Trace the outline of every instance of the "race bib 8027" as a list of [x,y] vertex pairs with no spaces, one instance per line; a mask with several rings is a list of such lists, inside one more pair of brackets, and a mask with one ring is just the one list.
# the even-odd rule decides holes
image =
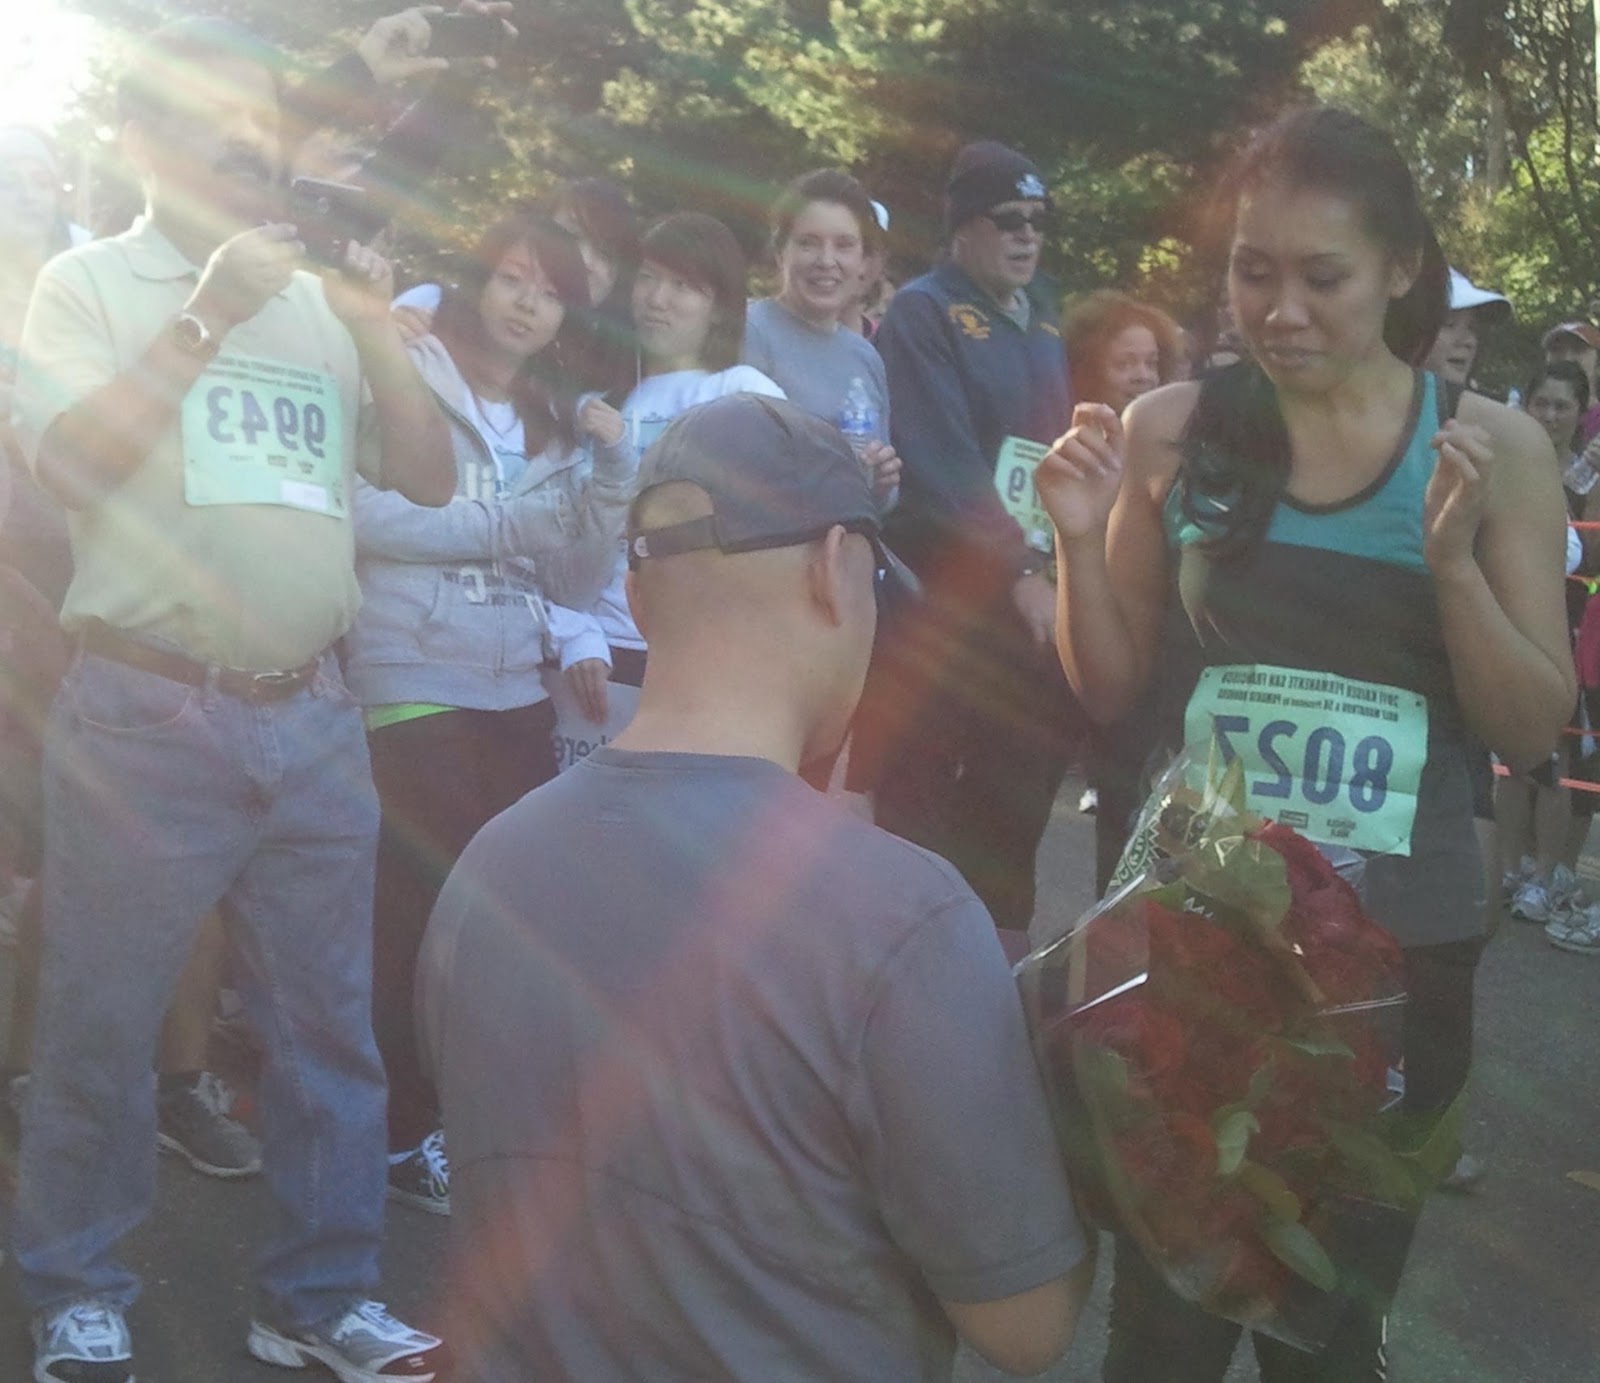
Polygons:
[[995,486],[1003,506],[1022,528],[1026,544],[1033,549],[1048,555],[1054,551],[1054,525],[1038,496],[1034,481],[1034,470],[1051,449],[1046,445],[1010,435],[999,450],[995,473]]
[[186,502],[195,506],[249,504],[278,505],[342,518],[346,512],[342,402],[333,376],[277,361],[225,354],[215,358],[182,401],[181,424]]
[[1264,665],[1212,667],[1203,673],[1186,712],[1185,741],[1202,765],[1213,736],[1225,762],[1243,761],[1248,808],[1263,818],[1293,828],[1315,842],[1408,856],[1428,743],[1427,698],[1410,691],[1324,673]]

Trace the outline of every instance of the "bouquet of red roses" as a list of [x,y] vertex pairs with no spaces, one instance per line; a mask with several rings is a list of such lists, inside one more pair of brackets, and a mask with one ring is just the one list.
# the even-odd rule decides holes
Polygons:
[[1152,796],[1119,872],[1126,880],[1072,929],[1023,960],[1017,972],[1062,1141],[1086,1210],[1131,1236],[1181,1297],[1308,1349],[1323,1343],[1350,1292],[1392,1290],[1401,1265],[1383,1247],[1395,1243],[1395,1217],[1414,1218],[1427,1191],[1453,1162],[1450,1132],[1412,1127],[1390,1103],[1386,1076],[1398,1057],[1404,981],[1403,958],[1394,938],[1365,914],[1355,890],[1314,845],[1288,829],[1245,814],[1238,774],[1212,775],[1203,791],[1188,789],[1179,764]]

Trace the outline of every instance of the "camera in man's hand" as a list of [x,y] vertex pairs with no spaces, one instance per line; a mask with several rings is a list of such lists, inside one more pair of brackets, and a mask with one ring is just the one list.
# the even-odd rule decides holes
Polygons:
[[310,262],[323,267],[338,268],[343,266],[350,242],[369,244],[383,228],[388,219],[364,189],[352,185],[309,178],[297,178],[291,183],[287,217],[294,224]]

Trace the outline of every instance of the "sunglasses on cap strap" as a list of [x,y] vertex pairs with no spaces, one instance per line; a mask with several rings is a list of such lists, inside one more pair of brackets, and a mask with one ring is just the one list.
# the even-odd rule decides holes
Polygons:
[[1027,212],[1016,210],[984,213],[985,218],[1001,231],[1014,233],[1030,227],[1044,234],[1053,225],[1053,215],[1049,210],[1041,209],[1037,211]]
[[[687,552],[717,549],[729,553],[757,551],[803,545],[825,536],[831,524],[821,529],[769,536],[724,547],[718,539],[714,518],[710,515],[667,526],[636,532],[627,539],[627,554],[629,565],[636,570],[642,560],[664,558]],[[845,520],[839,524],[846,531],[867,537],[878,555],[880,568],[886,564],[887,553],[880,540],[878,524],[865,520]]]
[[[842,523],[846,531],[867,537],[874,552],[874,593],[880,620],[897,615],[920,601],[924,592],[919,578],[883,544],[876,523],[854,520]],[[712,517],[706,516],[677,524],[635,533],[628,538],[627,556],[629,568],[637,572],[643,560],[663,558],[685,552],[719,548]],[[777,538],[743,546],[739,550],[751,551],[793,545],[814,540],[824,535],[814,532],[805,535]]]

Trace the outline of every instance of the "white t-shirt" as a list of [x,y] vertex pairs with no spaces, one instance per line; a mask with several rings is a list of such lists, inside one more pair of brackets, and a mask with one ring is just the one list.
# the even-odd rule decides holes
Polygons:
[[524,427],[513,403],[509,401],[488,401],[468,392],[466,414],[494,459],[496,472],[496,493],[492,498],[503,502],[509,497],[528,467]]
[[[745,392],[778,398],[786,397],[783,390],[760,371],[744,364],[719,372],[696,370],[672,372],[643,378],[630,393],[620,409],[631,436],[641,455],[678,415],[699,404],[736,393]],[[625,592],[626,556],[620,550],[613,578],[592,609],[611,646],[642,650],[646,646],[628,609]]]

